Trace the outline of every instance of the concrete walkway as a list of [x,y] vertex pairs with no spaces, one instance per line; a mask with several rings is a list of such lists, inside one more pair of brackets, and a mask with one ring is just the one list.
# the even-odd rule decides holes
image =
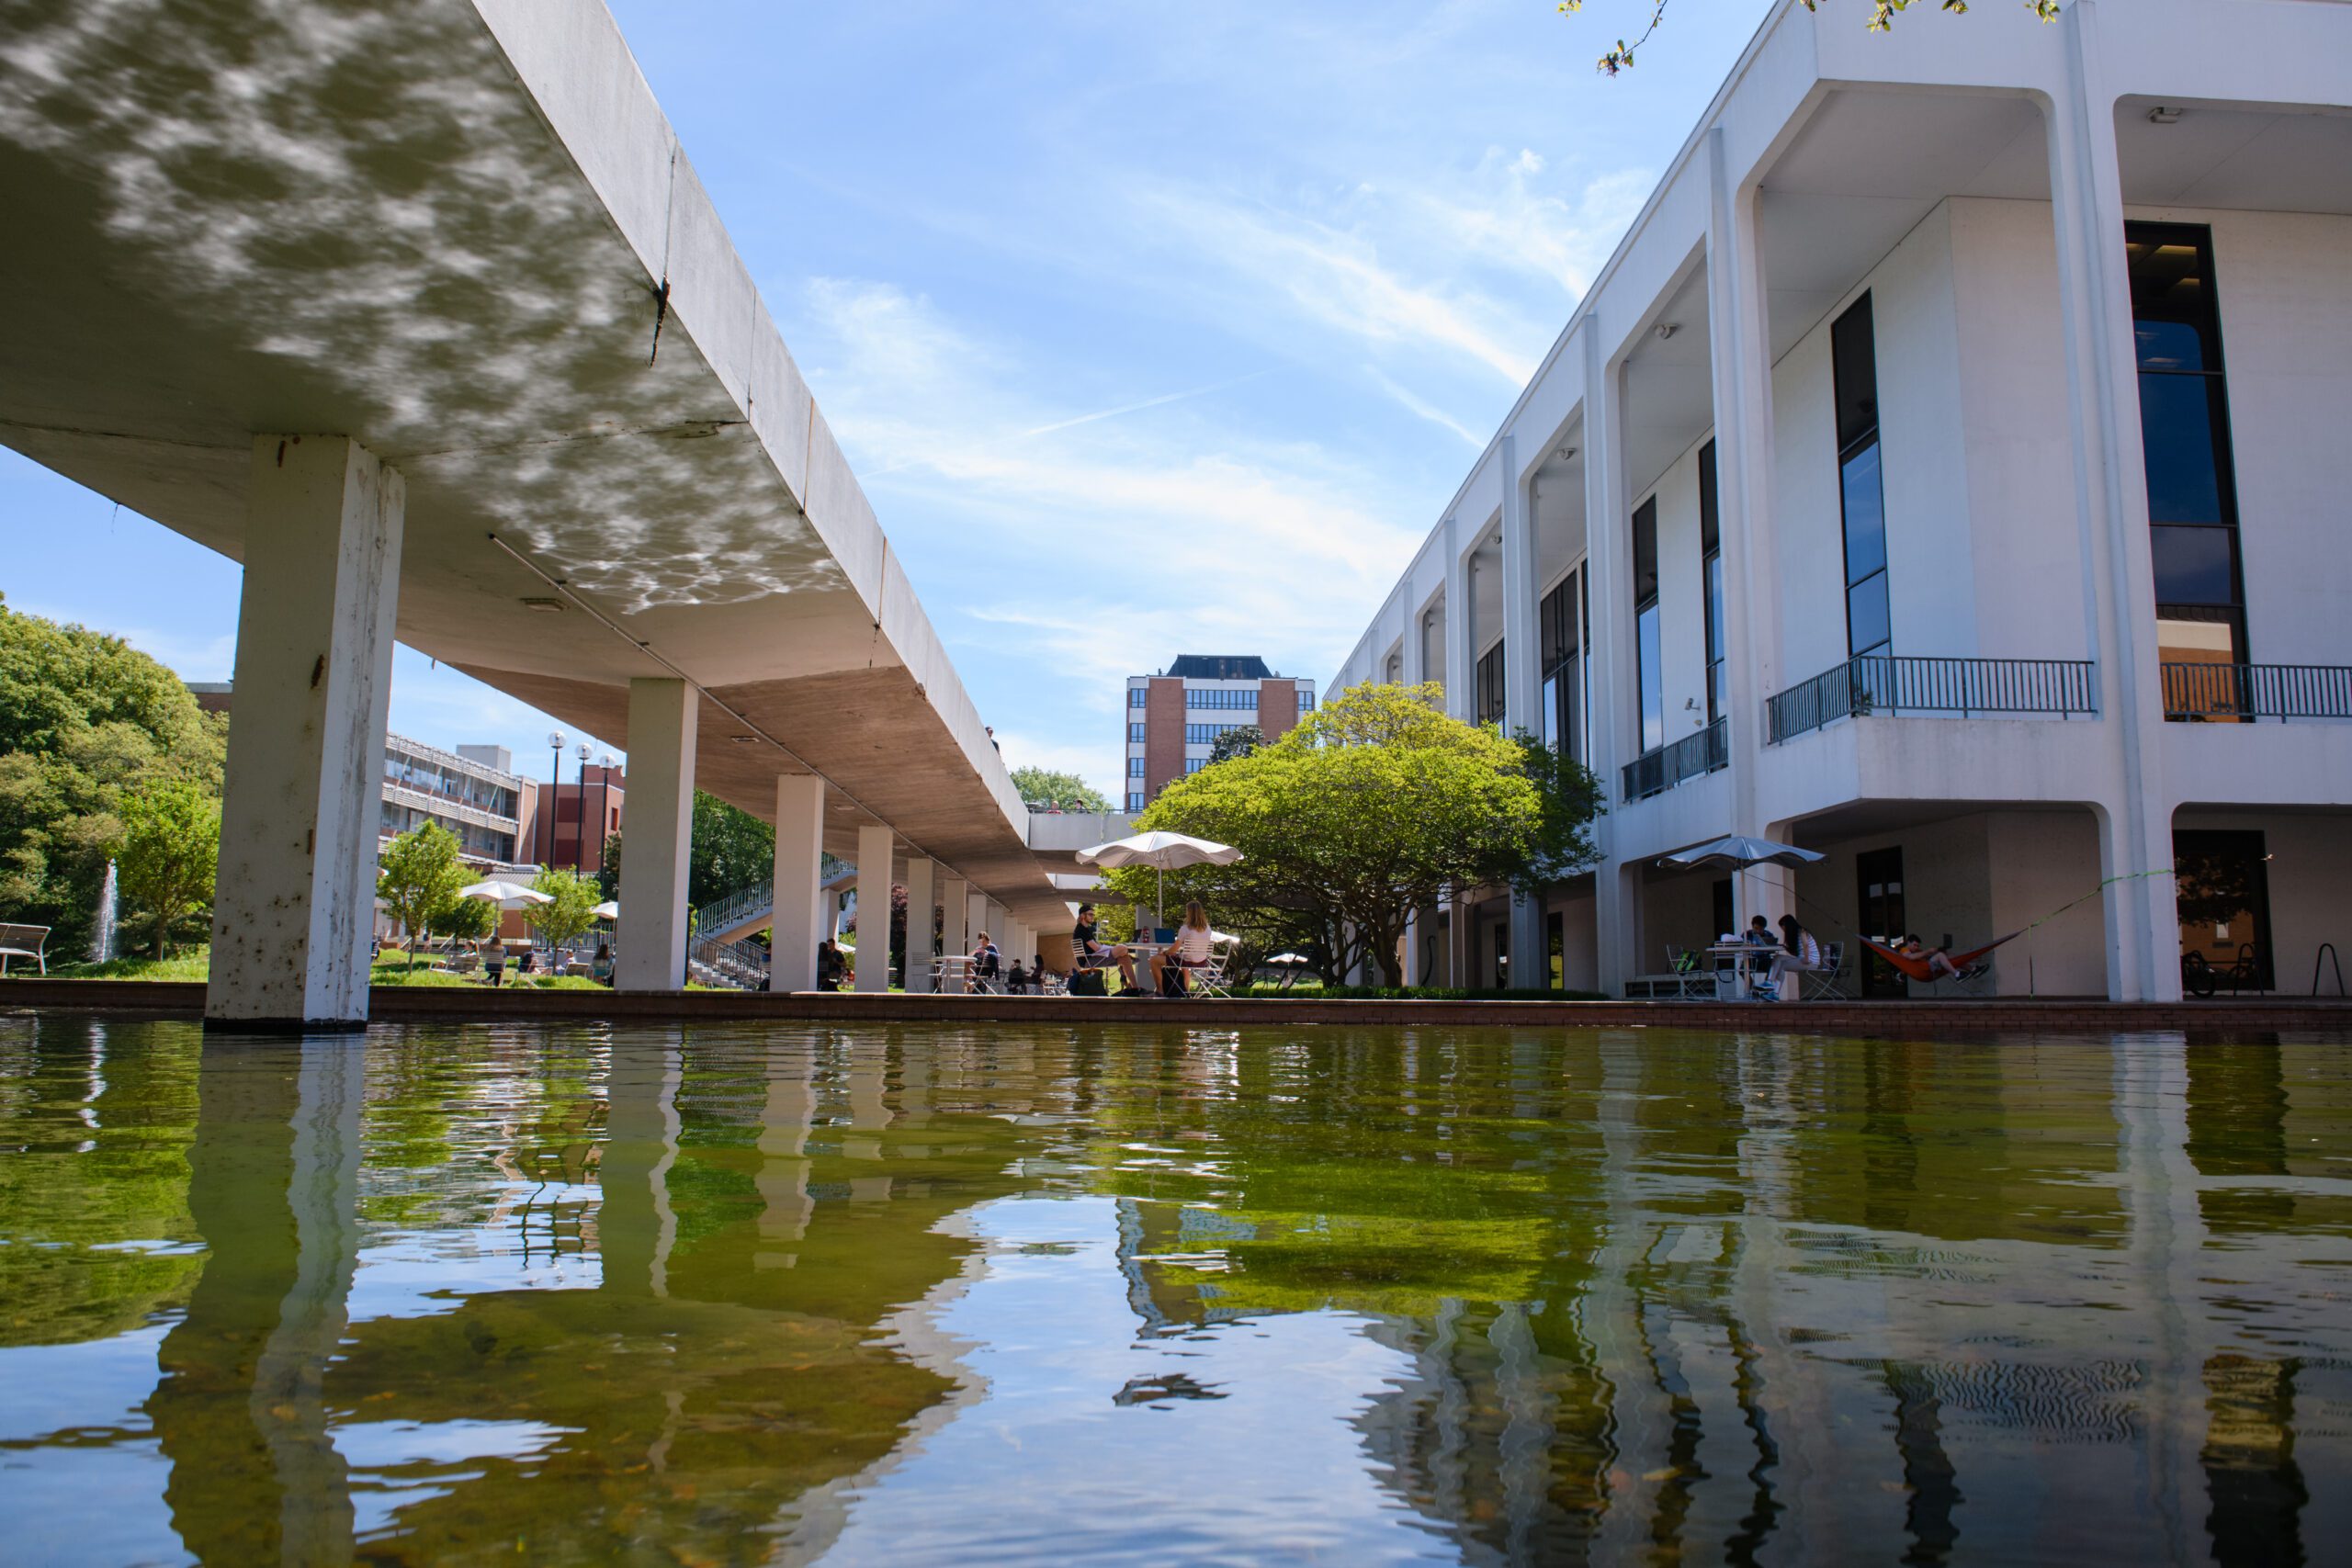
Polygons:
[[[1637,1001],[1240,999],[1184,1001],[1153,999],[829,993],[755,994],[722,991],[662,994],[395,987],[372,988],[370,1016],[378,1022],[447,1021],[789,1022],[1139,1027],[1278,1028],[1317,1025],[1370,1027],[1656,1028],[1870,1036],[2028,1032],[2068,1034],[2164,1031],[2208,1035],[2293,1031],[2340,1032],[2352,1042],[2352,999],[2262,998],[2165,1003],[2119,1003],[2095,998],[2028,1000],[1883,1000],[1771,1005]],[[10,978],[0,985],[0,1009],[68,1009],[201,1017],[205,989],[201,983]]]

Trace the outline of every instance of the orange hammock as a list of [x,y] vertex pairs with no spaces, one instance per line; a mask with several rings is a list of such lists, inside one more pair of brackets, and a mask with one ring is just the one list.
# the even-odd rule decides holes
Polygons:
[[[1909,979],[1932,985],[1938,978],[1927,955],[1911,956],[1887,945],[1866,937],[1860,937],[1861,944],[1881,956]],[[1971,967],[1997,948],[2025,933],[2022,929],[1964,953],[1948,955],[1948,960],[1958,977],[1964,977]]]

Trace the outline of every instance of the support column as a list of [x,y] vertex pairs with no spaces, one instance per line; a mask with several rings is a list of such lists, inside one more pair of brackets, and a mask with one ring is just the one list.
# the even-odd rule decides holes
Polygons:
[[1475,949],[1474,915],[1472,906],[1457,897],[1452,904],[1447,928],[1446,960],[1447,969],[1446,985],[1454,988],[1467,988],[1473,982],[1472,959]]
[[1476,713],[1474,642],[1475,616],[1467,558],[1460,547],[1460,529],[1454,517],[1447,517],[1443,529],[1445,555],[1445,603],[1443,626],[1445,662],[1445,713],[1467,723]]
[[[1769,355],[1761,318],[1765,299],[1754,201],[1735,190],[1723,127],[1709,132],[1710,205],[1707,246],[1710,365],[1716,434],[1714,447],[1724,581],[1744,588],[1724,597],[1726,739],[1730,761],[1733,832],[1758,832],[1758,780],[1762,706],[1773,666],[1764,650],[1778,640],[1758,636],[1758,621],[1770,622],[1776,599],[1771,552],[1762,546],[1770,531],[1770,475]],[[1745,931],[1753,914],[1777,915],[1758,900],[1760,878],[1744,874],[1734,876],[1735,929]]]
[[962,877],[942,876],[938,884],[938,897],[942,911],[941,951],[949,955],[967,953],[972,942],[967,924],[969,909],[968,885]]
[[[2050,107],[2048,142],[2075,464],[2076,514],[2084,573],[2087,640],[2096,658],[2112,783],[2100,807],[2102,855],[2111,877],[2172,866],[2170,808],[2161,759],[2164,716],[2156,639],[2144,457],[2138,417],[2137,371],[2112,96],[2102,80],[2096,0],[2076,0],[2060,17],[2068,57],[2064,88]],[[2105,897],[2109,996],[2116,999],[2178,1000],[2180,994],[2176,886],[2168,875],[2109,882]]]
[[782,774],[776,780],[774,910],[771,942],[771,991],[778,992],[809,991],[817,987],[817,947],[831,934],[831,897],[820,887],[824,782],[814,774]]
[[347,437],[266,435],[255,439],[248,472],[245,558],[233,679],[242,700],[229,739],[206,1021],[247,1027],[359,1027],[365,1023],[383,751],[404,517],[403,479]]
[[858,959],[854,989],[861,993],[884,993],[888,989],[891,917],[892,863],[896,836],[888,825],[862,825],[858,829],[857,857],[859,922]]
[[1594,824],[1600,860],[1596,868],[1596,988],[1621,996],[1626,979],[1641,972],[1630,924],[1638,906],[1627,899],[1619,855],[1620,765],[1625,752],[1627,703],[1621,671],[1629,620],[1628,518],[1623,479],[1621,369],[1604,359],[1600,316],[1595,311],[1584,322],[1586,520],[1592,619],[1589,731],[1592,744],[1591,766],[1612,809]]
[[687,880],[699,695],[693,686],[677,678],[638,678],[629,682],[627,741],[630,770],[628,853],[624,861],[615,955],[615,988],[619,991],[674,992],[684,988],[687,946]]
[[965,950],[968,952],[982,932],[988,932],[993,937],[995,933],[989,922],[989,902],[985,894],[972,887],[967,894],[966,931]]
[[907,878],[909,903],[904,983],[908,994],[927,993],[934,989],[933,964],[937,955],[933,928],[933,916],[937,904],[936,863],[926,857],[910,854],[908,859]]
[[[1540,737],[1542,730],[1534,500],[1518,468],[1515,435],[1505,434],[1498,442],[1503,475],[1502,538],[1502,615],[1504,634],[1506,734],[1522,730]],[[1549,989],[1544,895],[1541,886],[1514,890],[1509,911],[1509,986],[1515,990]]]

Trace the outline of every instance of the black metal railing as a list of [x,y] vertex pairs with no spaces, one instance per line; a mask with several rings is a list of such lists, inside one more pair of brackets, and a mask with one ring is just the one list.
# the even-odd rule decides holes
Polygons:
[[2159,667],[2167,719],[2187,722],[2250,722],[2264,719],[2352,719],[2352,667],[2183,662],[2165,662]]
[[2089,661],[1959,658],[1924,658],[1865,655],[1849,660],[1766,700],[1767,743],[1776,744],[1838,719],[1870,715],[1944,714],[1966,716],[1997,714],[2048,714],[2065,717],[2096,716],[2098,708],[2096,665]]
[[1623,766],[1623,798],[1631,802],[1664,792],[1686,781],[1729,766],[1726,722],[1719,717],[1704,729],[1683,739],[1645,752]]

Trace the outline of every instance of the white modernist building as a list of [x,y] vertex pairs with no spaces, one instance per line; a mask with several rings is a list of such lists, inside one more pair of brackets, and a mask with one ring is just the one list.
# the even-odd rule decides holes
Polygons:
[[[1413,977],[1618,989],[1753,913],[1791,913],[1848,950],[1847,984],[1891,989],[1890,973],[1855,970],[1852,935],[1913,932],[1962,948],[2042,921],[1996,955],[1983,989],[2170,999],[2209,974],[2301,990],[2326,944],[2352,940],[2352,557],[2346,531],[2352,466],[2352,6],[2321,0],[2072,0],[2053,25],[2005,6],[1866,33],[1851,10],[1786,3],[1770,15],[1334,682],[1442,680],[1450,711],[1539,732],[1596,770],[1609,798],[1595,872],[1521,900],[1490,888],[1419,916],[1404,958]],[[1818,866],[1732,878],[1660,869],[1661,854],[1736,830],[1821,850]]]

